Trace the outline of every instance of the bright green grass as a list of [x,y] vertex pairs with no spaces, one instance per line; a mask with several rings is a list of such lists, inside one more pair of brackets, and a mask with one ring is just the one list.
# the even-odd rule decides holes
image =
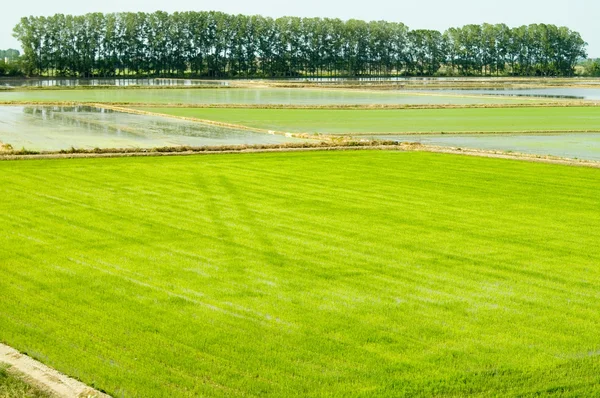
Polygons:
[[511,396],[554,393],[569,396],[600,395],[600,170],[441,154],[368,151],[164,157],[0,162],[0,340],[117,397],[252,396],[450,396],[454,395]]
[[141,108],[149,111],[174,115],[214,120],[279,131],[344,134],[419,132],[448,132],[461,131],[476,132],[542,130],[583,130],[600,129],[600,107],[563,108],[511,108],[423,109],[389,110],[312,110],[290,109],[227,109],[169,108]]
[[83,90],[52,90],[0,92],[0,101],[64,101],[87,102],[124,102],[166,104],[173,103],[200,104],[268,104],[321,105],[354,104],[473,104],[500,103],[527,103],[545,101],[541,100],[522,98],[491,98],[483,96],[472,96],[442,95],[434,93],[415,93],[395,91],[381,91],[298,89],[285,89],[105,89]]
[[33,387],[7,371],[6,367],[0,363],[0,398],[51,398],[48,394]]

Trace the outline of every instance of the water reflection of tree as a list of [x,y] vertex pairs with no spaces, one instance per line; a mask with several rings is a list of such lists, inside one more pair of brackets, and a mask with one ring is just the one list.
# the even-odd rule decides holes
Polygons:
[[201,123],[164,119],[139,115],[133,115],[102,108],[86,106],[27,106],[22,108],[24,114],[29,116],[33,123],[39,123],[45,128],[49,127],[48,123],[52,123],[54,126],[67,127],[93,132],[99,132],[110,135],[135,137],[139,138],[179,136],[194,138],[229,139],[238,139],[256,134],[254,133],[218,126],[206,125]]
[[112,114],[116,112],[106,109],[87,106],[27,106],[23,108],[23,113],[28,116],[34,121],[39,121],[43,124],[51,121],[66,127],[73,127],[88,130],[88,131],[101,130],[106,133],[110,132],[110,127],[101,121],[89,117],[90,114]]
[[163,78],[157,79],[150,78],[142,79],[132,79],[124,78],[122,79],[46,79],[16,80],[4,80],[0,82],[0,86],[21,87],[67,87],[90,86],[116,86],[121,87],[144,86],[228,86],[230,83],[223,81],[206,81],[187,79],[167,79]]

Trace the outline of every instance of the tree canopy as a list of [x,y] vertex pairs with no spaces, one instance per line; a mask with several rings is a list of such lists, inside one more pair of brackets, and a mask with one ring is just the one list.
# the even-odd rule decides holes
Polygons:
[[19,60],[20,52],[15,49],[10,49],[6,50],[0,50],[0,77],[5,76],[16,76],[21,75],[21,66]]
[[19,55],[20,57],[20,53],[18,50],[14,49],[9,49],[5,50],[0,50],[0,60],[3,60],[8,59],[9,61],[18,59]]
[[503,24],[469,25],[440,32],[433,30],[411,30],[404,24],[395,22],[286,17],[274,19],[260,16],[232,15],[219,12],[176,12],[172,14],[159,11],[152,13],[94,13],[78,16],[58,14],[48,17],[24,17],[14,29],[14,35],[21,43],[24,53],[22,57],[23,67],[28,74],[87,77],[128,75],[145,76],[265,77],[432,75],[439,74],[456,75],[572,76],[578,61],[586,56],[585,43],[580,34],[565,27],[539,24],[511,28]]
[[598,77],[600,77],[600,59],[591,60],[590,58],[590,60],[586,60],[586,61],[583,65],[585,74],[589,76]]

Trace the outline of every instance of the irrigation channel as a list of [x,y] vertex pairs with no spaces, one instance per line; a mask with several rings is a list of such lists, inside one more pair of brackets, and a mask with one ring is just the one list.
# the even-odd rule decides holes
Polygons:
[[268,134],[242,129],[236,129],[165,117],[124,113],[108,109],[85,106],[0,106],[0,142],[11,145],[15,149],[20,149],[52,151],[73,148],[146,148],[178,146],[194,146],[272,144],[305,141],[298,138]]

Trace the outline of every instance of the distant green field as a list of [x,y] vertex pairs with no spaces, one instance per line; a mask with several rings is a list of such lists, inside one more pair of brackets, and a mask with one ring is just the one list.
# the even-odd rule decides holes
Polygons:
[[411,396],[598,396],[600,392],[600,250],[600,170],[440,154],[372,151],[195,156],[185,157],[0,161],[0,340],[116,397],[257,396],[372,397]]
[[208,119],[278,131],[343,134],[422,132],[453,132],[457,131],[480,132],[537,130],[600,130],[600,107],[575,107],[567,108],[501,108],[433,109],[375,110],[317,110],[295,109],[209,109],[187,108],[139,108],[149,111],[173,115]]
[[493,98],[482,96],[441,95],[437,93],[416,93],[397,91],[330,90],[326,89],[262,89],[258,88],[246,89],[181,89],[97,89],[16,91],[0,92],[0,101],[64,101],[87,102],[125,102],[159,104],[179,103],[192,104],[274,104],[309,105],[370,104],[478,104],[511,103],[530,103],[544,100],[521,98]]

